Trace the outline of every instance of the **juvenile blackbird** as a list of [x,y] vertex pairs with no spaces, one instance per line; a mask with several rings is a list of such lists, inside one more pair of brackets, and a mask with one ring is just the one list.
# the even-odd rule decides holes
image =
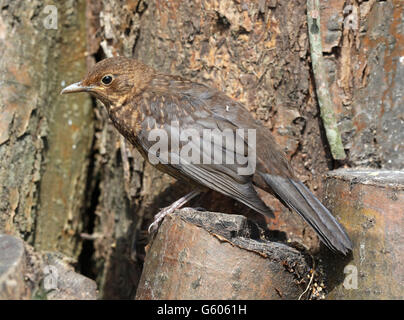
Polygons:
[[[96,64],[84,80],[66,87],[61,93],[88,92],[103,102],[113,123],[120,133],[134,145],[148,161],[149,152],[156,141],[148,136],[153,129],[164,129],[169,139],[167,154],[170,161],[161,161],[153,164],[159,169],[178,179],[182,179],[195,185],[197,190],[212,189],[243,203],[260,213],[273,218],[272,212],[258,196],[255,187],[262,189],[276,196],[284,204],[299,214],[316,232],[321,240],[329,249],[346,254],[352,250],[352,244],[344,229],[331,214],[310,191],[306,186],[297,179],[281,148],[276,144],[268,128],[255,121],[243,105],[220,92],[203,84],[197,83],[175,76],[163,74],[136,60],[122,57],[107,58]],[[241,139],[248,149],[255,152],[255,171],[248,174],[239,174],[241,164],[226,162],[199,163],[172,161],[178,155],[170,139],[179,132],[175,129],[176,124],[181,130],[190,129],[203,140],[207,138],[202,133],[207,129],[230,130]],[[223,145],[211,140],[206,144],[202,144],[201,154],[210,155],[211,149],[227,154],[238,155],[239,151],[234,145]],[[246,137],[235,132],[239,129],[253,129],[255,133],[255,144]],[[199,192],[195,191],[176,202],[175,207],[179,207]],[[185,143],[180,141],[179,148],[183,147]],[[161,154],[154,153],[158,160]]]

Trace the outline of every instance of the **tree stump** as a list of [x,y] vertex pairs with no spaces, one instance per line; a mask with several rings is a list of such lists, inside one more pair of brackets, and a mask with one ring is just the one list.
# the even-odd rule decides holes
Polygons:
[[96,283],[92,280],[74,271],[73,267],[66,262],[66,257],[61,254],[51,253],[41,254],[34,251],[32,247],[25,243],[19,238],[8,235],[0,234],[0,300],[40,299],[55,300],[75,300],[96,299],[98,295]]
[[339,169],[331,172],[327,175],[325,187],[326,198],[324,203],[340,220],[345,227],[354,244],[353,254],[349,261],[329,256],[325,260],[328,267],[327,271],[329,278],[328,289],[333,288],[328,296],[329,299],[404,299],[404,293],[404,175],[403,171]]
[[178,211],[174,214],[165,218],[156,235],[147,253],[143,271],[137,291],[136,299],[298,299],[307,286],[309,279],[310,268],[303,254],[297,250],[282,243],[260,240],[260,231],[259,227],[242,216],[210,212],[202,212],[187,208]]
[[[63,256],[53,253],[44,254],[44,289],[48,291],[45,296],[49,300],[95,300],[98,296],[97,286],[95,281],[75,272],[73,267],[63,260]],[[47,287],[46,289],[45,283],[47,283]]]

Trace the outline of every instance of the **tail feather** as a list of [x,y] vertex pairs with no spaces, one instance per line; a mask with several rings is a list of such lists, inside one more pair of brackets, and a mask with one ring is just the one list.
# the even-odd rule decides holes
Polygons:
[[317,199],[303,183],[291,179],[273,175],[265,174],[261,174],[265,181],[271,188],[278,197],[292,209],[298,213],[316,232],[323,243],[329,248],[334,251],[339,251],[345,255],[352,250],[352,244],[345,230],[337,221],[327,208]]

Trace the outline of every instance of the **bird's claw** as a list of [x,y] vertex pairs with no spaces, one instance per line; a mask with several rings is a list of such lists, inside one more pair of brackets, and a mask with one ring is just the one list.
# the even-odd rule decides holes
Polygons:
[[171,214],[176,208],[171,206],[164,208],[154,217],[154,220],[150,225],[148,229],[149,234],[151,234],[157,231],[159,226],[159,224],[164,218],[167,214]]
[[148,233],[151,234],[157,231],[159,223],[160,222],[156,220],[154,221],[149,225],[148,229]]

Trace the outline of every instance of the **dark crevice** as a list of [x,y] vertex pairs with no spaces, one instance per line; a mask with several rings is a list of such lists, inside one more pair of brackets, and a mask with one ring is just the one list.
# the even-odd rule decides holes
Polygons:
[[243,26],[239,26],[239,28],[236,33],[237,35],[237,37],[241,35],[248,35],[251,33],[248,31]]
[[[98,49],[98,50],[93,56],[96,62],[98,62],[106,58],[105,54],[101,46]],[[96,103],[94,99],[93,103],[94,107],[96,107]]]
[[[82,233],[92,236],[95,229],[97,214],[95,213],[98,205],[100,193],[100,179],[99,174],[96,170],[96,157],[98,152],[95,146],[96,140],[94,135],[93,143],[91,148],[92,152],[90,156],[88,170],[85,192],[85,198],[84,200],[85,206],[83,210],[82,221],[83,224]],[[82,248],[78,260],[78,269],[81,274],[95,280],[97,275],[97,271],[93,257],[95,252],[94,241],[90,239],[83,239]],[[95,99],[92,99],[93,107],[96,107],[96,103]]]
[[[139,1],[139,2],[135,10],[135,12],[139,15],[138,18],[140,22],[143,14],[146,10],[148,6],[144,1]],[[135,52],[138,46],[138,42],[140,38],[142,28],[139,27],[136,31],[136,34],[132,48],[132,57],[136,57],[136,52]],[[131,28],[133,24],[133,18],[131,21]]]
[[[101,193],[100,187],[101,181],[100,173],[96,166],[98,151],[96,147],[96,135],[97,129],[95,129],[93,140],[91,148],[91,153],[89,157],[89,164],[88,168],[84,202],[85,206],[83,209],[82,219],[83,227],[81,232],[90,236],[94,233],[97,222],[97,218],[96,211],[98,206]],[[78,264],[77,266],[78,272],[94,280],[95,280],[99,271],[93,258],[95,253],[94,240],[92,239],[84,239],[82,243],[82,248],[78,260]],[[100,46],[97,51],[93,56],[96,63],[106,58],[102,47]],[[92,105],[95,110],[97,107],[97,103],[95,98],[91,97],[92,101]],[[94,114],[94,122],[97,123],[97,120]]]
[[333,57],[337,60],[339,60],[341,58],[341,54],[342,48],[339,46],[333,46],[330,52],[327,52],[323,51],[322,53],[324,57]]
[[[78,268],[80,273],[90,278],[95,280],[97,275],[97,271],[93,260],[93,256],[95,251],[94,244],[94,240],[83,240],[82,249],[78,259]],[[95,211],[98,202],[98,198],[100,194],[99,185],[99,181],[97,181],[96,187],[90,195],[91,199],[89,200],[91,204],[84,214],[83,219],[83,233],[87,234],[92,235],[94,231],[95,222],[96,218]]]
[[216,30],[221,33],[222,33],[229,29],[231,25],[231,24],[227,18],[223,15],[218,12],[216,12],[217,16],[216,25]]

